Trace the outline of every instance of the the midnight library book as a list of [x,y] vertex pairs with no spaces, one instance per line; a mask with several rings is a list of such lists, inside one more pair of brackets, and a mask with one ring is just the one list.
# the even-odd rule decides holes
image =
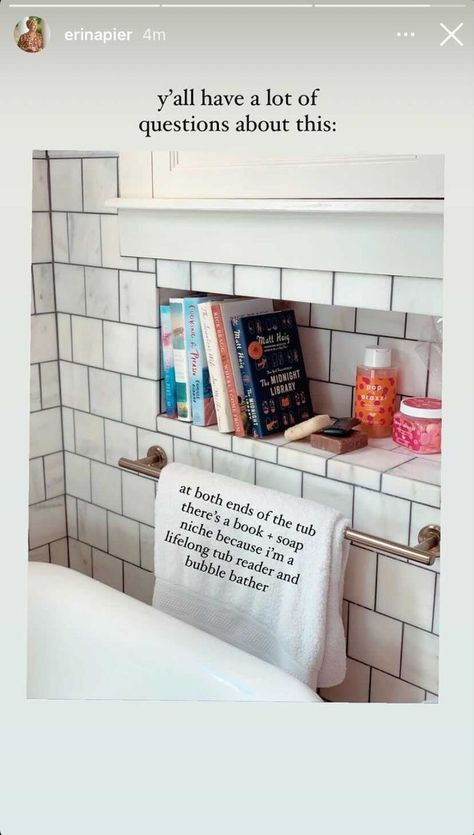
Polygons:
[[313,415],[308,382],[306,375],[294,310],[285,310],[278,312],[248,316],[232,319],[237,353],[248,411],[252,424],[253,436],[260,437],[284,431],[288,427],[307,419]]

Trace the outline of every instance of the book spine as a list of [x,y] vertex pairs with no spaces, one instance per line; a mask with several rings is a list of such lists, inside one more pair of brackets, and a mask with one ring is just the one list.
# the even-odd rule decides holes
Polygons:
[[176,418],[177,414],[176,389],[173,353],[173,339],[171,323],[170,308],[167,304],[160,306],[161,326],[161,339],[164,375],[165,406],[167,417]]
[[206,352],[210,380],[219,432],[227,433],[233,431],[233,424],[229,400],[227,394],[221,360],[214,323],[212,316],[211,303],[199,304],[199,312],[202,330],[202,334]]
[[254,437],[262,437],[264,433],[261,424],[257,408],[251,369],[248,358],[246,342],[240,323],[238,319],[233,319],[232,321],[238,362],[239,364],[247,409],[251,422]]
[[241,437],[245,435],[244,427],[240,407],[228,345],[225,332],[222,314],[222,310],[220,304],[212,304],[212,312],[220,355],[222,362],[224,377],[228,395],[234,430],[236,435]]
[[188,366],[185,347],[184,322],[184,312],[182,299],[170,301],[171,318],[173,333],[173,354],[175,373],[177,408],[178,419],[187,422],[191,422],[191,405]]
[[199,426],[208,426],[216,423],[216,417],[207,361],[203,338],[199,312],[198,303],[191,300],[185,300],[185,338],[191,389],[192,415],[193,424]]

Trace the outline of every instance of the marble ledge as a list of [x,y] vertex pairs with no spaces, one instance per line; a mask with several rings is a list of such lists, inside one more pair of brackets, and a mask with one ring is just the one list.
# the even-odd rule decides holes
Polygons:
[[273,463],[304,472],[363,487],[434,507],[440,507],[441,493],[440,483],[441,455],[419,456],[395,444],[390,438],[371,440],[366,448],[339,455],[315,449],[308,440],[289,443],[281,434],[262,439],[244,438],[218,432],[217,426],[201,427],[159,415],[157,419],[157,431],[170,435],[266,462]]

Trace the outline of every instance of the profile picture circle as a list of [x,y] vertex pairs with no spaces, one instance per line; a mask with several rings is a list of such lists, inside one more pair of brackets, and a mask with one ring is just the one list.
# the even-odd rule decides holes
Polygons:
[[18,47],[23,51],[29,53],[37,53],[43,51],[48,44],[49,36],[49,28],[43,18],[34,15],[30,15],[21,19],[15,26],[14,35],[15,41]]

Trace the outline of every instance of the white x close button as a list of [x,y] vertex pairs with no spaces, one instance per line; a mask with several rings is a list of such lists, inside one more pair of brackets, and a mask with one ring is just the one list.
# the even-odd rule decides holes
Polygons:
[[440,46],[444,46],[448,41],[453,40],[459,45],[462,46],[464,45],[462,41],[455,34],[464,26],[462,21],[457,27],[452,30],[449,29],[444,23],[440,23],[440,26],[444,29],[447,34],[445,38],[440,42]]

